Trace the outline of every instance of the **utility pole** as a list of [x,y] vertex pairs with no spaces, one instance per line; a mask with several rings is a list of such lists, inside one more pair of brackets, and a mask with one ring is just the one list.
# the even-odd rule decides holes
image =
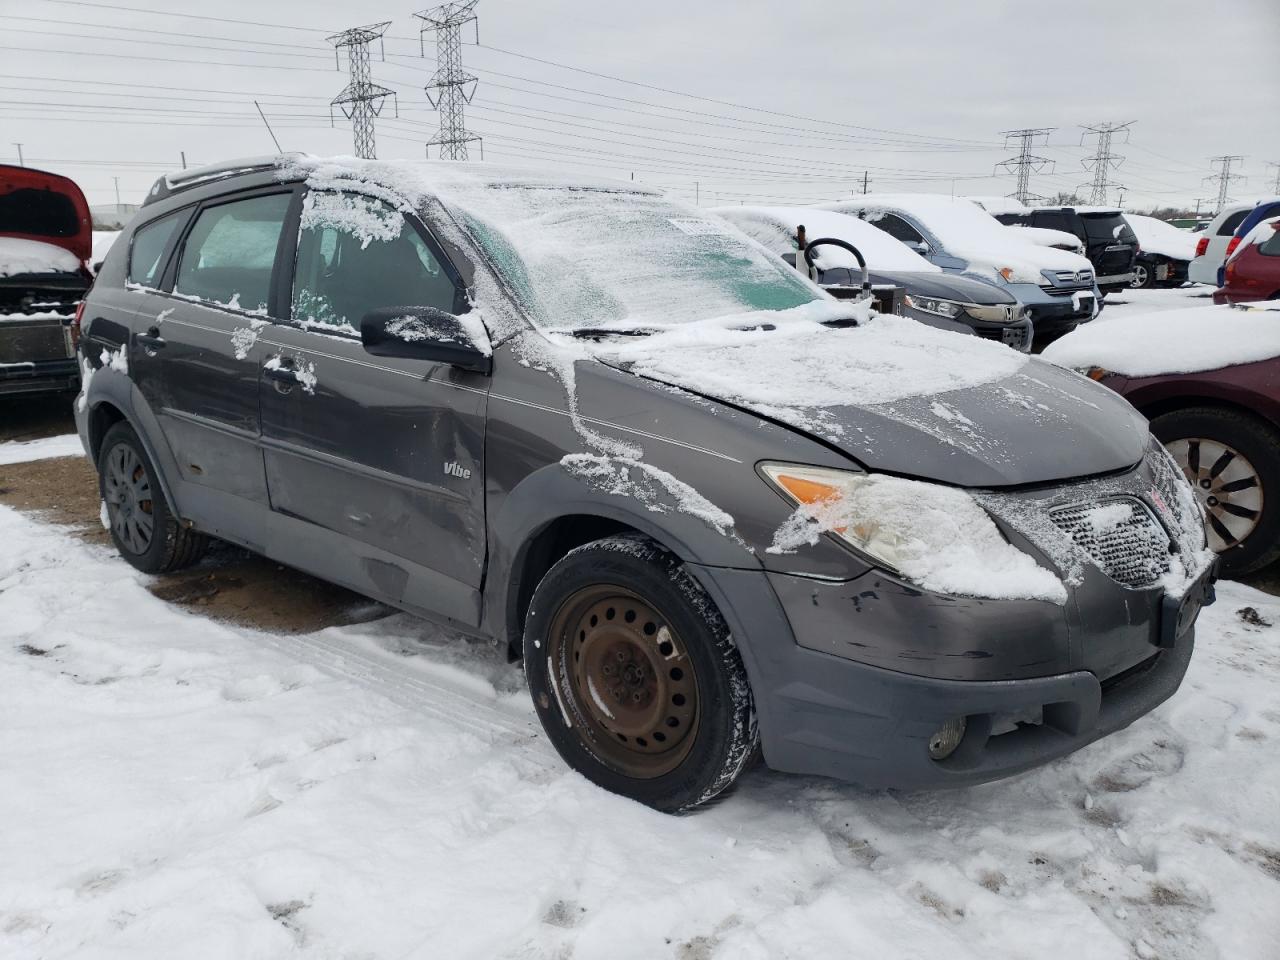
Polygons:
[[1118,191],[1118,195],[1117,206],[1123,207],[1123,202],[1124,194],[1127,188],[1123,185],[1117,185]]
[[862,185],[862,194],[865,195],[868,193],[869,181],[869,171],[864,170],[864,175]]
[[118,209],[121,203],[119,188],[119,176],[113,176],[113,179],[115,188],[116,204]]
[[1053,170],[1054,161],[1032,154],[1031,150],[1039,136],[1046,138],[1057,128],[1025,128],[1014,130],[1003,131],[1006,148],[1012,139],[1020,143],[1019,155],[996,164],[995,171],[1004,168],[1006,172],[1017,173],[1017,188],[1012,196],[1025,205],[1031,199],[1037,200],[1044,199],[1031,193],[1029,187],[1029,179],[1032,172],[1040,172],[1046,169]]
[[187,169],[187,164],[185,156],[185,151],[180,151],[181,165],[183,170]]
[[1218,185],[1215,214],[1220,213],[1229,201],[1233,199],[1227,195],[1231,183],[1235,181],[1242,181],[1246,179],[1243,175],[1231,173],[1233,165],[1243,161],[1244,157],[1240,155],[1225,155],[1211,158],[1211,166],[1220,165],[1218,173],[1204,178],[1205,182],[1216,181]]
[[22,149],[24,144],[16,142],[13,142],[17,149],[19,162],[19,166],[25,166]]
[[1121,185],[1108,180],[1108,174],[1111,169],[1118,169],[1125,158],[1112,153],[1111,147],[1113,134],[1124,131],[1126,143],[1129,135],[1129,128],[1135,121],[1120,123],[1102,123],[1083,126],[1084,132],[1081,137],[1081,145],[1091,136],[1096,137],[1097,153],[1092,157],[1081,161],[1085,169],[1092,169],[1094,176],[1091,184],[1081,184],[1091,188],[1090,203],[1098,205],[1106,204],[1108,187],[1118,187],[1124,189]]
[[435,31],[437,44],[437,70],[425,89],[428,100],[438,113],[440,122],[438,133],[432,136],[426,143],[428,157],[432,145],[437,145],[439,157],[446,160],[468,160],[467,143],[478,142],[483,156],[482,138],[468,133],[465,122],[465,105],[473,99],[478,83],[477,78],[463,70],[461,30],[467,23],[473,24],[478,45],[478,19],[474,9],[479,0],[460,0],[413,14],[424,22],[420,30],[420,44],[425,33]]
[[[390,21],[346,29],[326,38],[335,47],[335,62],[340,68],[339,51],[345,47],[348,55],[349,83],[331,102],[331,126],[333,122],[333,107],[338,106],[346,117],[352,121],[355,156],[364,159],[375,159],[374,118],[380,115],[386,96],[395,97],[394,91],[372,82],[371,78],[369,46],[374,39],[381,43]],[[398,101],[395,113],[398,117]]]

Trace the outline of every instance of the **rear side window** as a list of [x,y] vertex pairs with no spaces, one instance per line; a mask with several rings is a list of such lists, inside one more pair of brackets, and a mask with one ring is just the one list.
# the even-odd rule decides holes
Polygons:
[[1059,211],[1041,211],[1034,215],[1034,225],[1039,228],[1052,229],[1070,233],[1071,229],[1063,212]]
[[1243,221],[1250,211],[1246,209],[1237,212],[1229,216],[1220,226],[1217,231],[1217,235],[1222,236],[1232,236]]
[[1259,245],[1259,251],[1263,254],[1270,256],[1280,256],[1280,230],[1276,230]]
[[1081,218],[1085,226],[1086,233],[1090,241],[1103,241],[1136,242],[1136,237],[1127,222],[1120,213],[1114,214],[1082,214]]
[[292,195],[283,193],[228,202],[202,210],[188,234],[181,257],[174,292],[217,304],[247,311],[265,311],[269,308],[272,274],[284,221]]
[[873,214],[868,217],[868,221],[897,239],[904,242],[915,243],[923,243],[924,239],[922,235],[903,219],[893,214],[886,214],[877,219]]
[[185,220],[186,210],[156,220],[137,229],[133,235],[130,251],[127,275],[128,281],[150,287],[156,287],[164,270],[164,256],[176,231]]
[[293,319],[307,325],[357,334],[362,316],[373,309],[395,306],[431,306],[452,313],[455,308],[455,286],[438,257],[402,213],[382,201],[360,195],[319,192],[308,194],[303,206],[293,296]]

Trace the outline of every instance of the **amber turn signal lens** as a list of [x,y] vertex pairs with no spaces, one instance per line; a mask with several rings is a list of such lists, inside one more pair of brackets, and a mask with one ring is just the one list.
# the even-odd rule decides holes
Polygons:
[[775,477],[777,483],[784,487],[798,502],[805,504],[814,504],[837,498],[840,492],[835,486],[807,479],[784,474],[780,474]]
[[1091,367],[1086,372],[1086,376],[1092,380],[1101,382],[1100,381],[1108,375],[1109,371],[1104,368],[1098,367]]

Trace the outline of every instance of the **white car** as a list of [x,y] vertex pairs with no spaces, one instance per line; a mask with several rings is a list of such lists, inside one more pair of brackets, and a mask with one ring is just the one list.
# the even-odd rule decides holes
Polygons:
[[1193,259],[1188,270],[1188,277],[1192,282],[1210,285],[1216,288],[1219,284],[1219,271],[1225,263],[1228,246],[1237,228],[1256,204],[1251,202],[1226,206],[1200,235]]

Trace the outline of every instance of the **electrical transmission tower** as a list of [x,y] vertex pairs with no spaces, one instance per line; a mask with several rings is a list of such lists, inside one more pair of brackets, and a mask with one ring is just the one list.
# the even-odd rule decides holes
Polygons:
[[1025,205],[1029,200],[1042,200],[1040,196],[1030,193],[1029,180],[1031,173],[1053,168],[1055,162],[1050,159],[1034,155],[1031,151],[1037,138],[1046,137],[1057,128],[1027,128],[1015,130],[1003,131],[1006,147],[1012,139],[1020,142],[1019,155],[996,164],[995,170],[1003,168],[1008,172],[1017,172],[1017,187],[1012,196]]
[[468,133],[465,122],[465,104],[472,102],[478,83],[477,78],[463,70],[461,30],[467,23],[474,24],[478,45],[478,19],[474,9],[479,0],[460,0],[414,14],[424,22],[420,30],[420,44],[425,33],[435,30],[437,45],[437,70],[425,89],[428,99],[439,114],[440,122],[439,131],[426,142],[428,157],[431,145],[437,145],[440,159],[453,160],[468,160],[467,143],[479,141],[483,160],[482,138]]
[[1204,181],[1216,181],[1218,185],[1215,214],[1220,212],[1233,199],[1227,195],[1231,183],[1235,181],[1242,181],[1246,179],[1243,175],[1231,173],[1233,165],[1243,161],[1244,157],[1239,155],[1225,155],[1211,159],[1211,165],[1220,165],[1218,173],[1204,178]]
[[1090,203],[1100,205],[1107,203],[1107,189],[1114,187],[1123,192],[1125,186],[1108,180],[1108,174],[1111,169],[1118,169],[1125,158],[1112,153],[1111,148],[1113,134],[1124,131],[1127,143],[1130,126],[1135,120],[1120,124],[1104,123],[1083,126],[1084,132],[1081,137],[1081,145],[1090,136],[1096,136],[1097,153],[1092,157],[1081,161],[1086,170],[1092,169],[1094,175],[1091,184],[1082,184],[1081,187],[1090,186]]
[[1276,174],[1272,186],[1272,191],[1273,195],[1280,195],[1280,162],[1269,161],[1266,166],[1276,168]]
[[338,106],[347,118],[352,121],[355,156],[365,159],[375,159],[374,118],[380,115],[386,96],[392,96],[398,117],[398,103],[392,90],[374,83],[371,79],[369,46],[375,40],[381,41],[391,21],[347,29],[326,38],[335,46],[335,62],[339,61],[339,50],[347,48],[350,80],[348,84],[331,102],[331,125],[333,121],[332,107]]

